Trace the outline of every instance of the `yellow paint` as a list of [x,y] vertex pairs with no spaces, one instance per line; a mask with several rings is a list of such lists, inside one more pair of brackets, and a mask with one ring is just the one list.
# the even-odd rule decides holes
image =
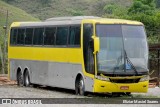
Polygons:
[[86,19],[82,22],[87,22],[85,23],[90,22],[88,23],[92,22],[90,23],[104,24],[125,24],[138,25],[143,25],[143,23],[136,21],[127,20],[119,19],[111,19],[105,18],[101,18],[99,19]]
[[44,61],[53,62],[58,62],[75,63],[80,64],[82,63],[81,56],[82,58],[81,49],[79,48],[57,48],[49,47],[51,48],[43,47],[11,47],[9,48],[9,52],[8,56],[10,60],[11,57],[11,59],[15,59],[30,60]]
[[94,52],[93,53],[95,54],[100,51],[100,42],[99,37],[95,37],[93,38],[94,42]]
[[[9,64],[10,61],[9,56],[10,52],[9,54],[10,44],[10,31],[9,29],[8,38],[8,79],[10,79],[10,62]],[[10,30],[12,26],[11,24],[10,28]]]
[[[111,92],[147,92],[148,88],[148,81],[136,83],[128,84],[121,84],[113,83],[105,81],[95,79],[94,76],[94,75],[86,73],[85,71],[84,74],[89,77],[94,79],[93,93],[94,92],[102,93]],[[140,25],[144,26],[143,25],[141,22],[125,20],[117,19],[107,19],[104,18],[100,19],[86,19],[82,21],[82,24],[87,23],[93,24],[93,28],[94,28],[93,32],[93,37],[96,37],[95,25],[98,24],[125,24],[136,25]],[[127,79],[141,78],[143,76],[133,76],[131,77],[125,77]],[[129,86],[129,90],[121,90],[120,87],[123,86]],[[124,77],[110,77],[110,78],[115,79],[124,79]],[[97,74],[97,66],[95,66],[95,74]],[[96,56],[95,58],[95,62],[97,62]],[[84,67],[84,64],[83,65]]]
[[[148,81],[141,82],[137,83],[129,83],[123,84],[125,83],[121,84],[123,83],[113,83],[105,81],[97,80],[99,79],[94,79],[94,87],[93,92],[103,93],[110,92],[142,92],[146,93],[148,90]],[[121,90],[120,87],[122,86],[127,86],[130,88],[127,90]]]

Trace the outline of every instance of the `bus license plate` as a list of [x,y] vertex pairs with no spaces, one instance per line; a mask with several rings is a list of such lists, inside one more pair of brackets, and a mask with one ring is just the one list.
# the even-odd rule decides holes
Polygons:
[[123,90],[128,90],[129,88],[129,86],[121,86],[120,89]]

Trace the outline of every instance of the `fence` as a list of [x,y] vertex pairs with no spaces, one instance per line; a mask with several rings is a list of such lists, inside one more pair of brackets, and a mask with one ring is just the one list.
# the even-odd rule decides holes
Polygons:
[[154,71],[150,76],[151,78],[155,78],[157,81],[157,85],[159,85],[160,79],[160,44],[153,44],[149,46],[149,53],[150,55],[149,60],[149,64],[150,74],[153,70]]

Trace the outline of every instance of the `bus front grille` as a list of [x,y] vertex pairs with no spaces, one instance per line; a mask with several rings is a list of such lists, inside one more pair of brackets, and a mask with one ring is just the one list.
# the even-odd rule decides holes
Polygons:
[[111,82],[116,83],[138,83],[140,79],[110,79]]

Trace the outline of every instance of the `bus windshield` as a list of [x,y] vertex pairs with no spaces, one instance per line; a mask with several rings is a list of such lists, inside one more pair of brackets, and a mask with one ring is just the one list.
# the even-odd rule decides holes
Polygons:
[[[100,50],[98,54],[97,55],[98,73],[102,73],[107,74],[107,73],[114,74],[120,74],[124,73],[124,71],[128,73],[133,73],[134,75],[137,71],[138,73],[143,72],[148,72],[148,48],[145,31],[143,26],[141,25],[111,25],[101,24],[97,24],[96,27],[96,34],[100,39]],[[129,59],[129,63],[128,61]]]

